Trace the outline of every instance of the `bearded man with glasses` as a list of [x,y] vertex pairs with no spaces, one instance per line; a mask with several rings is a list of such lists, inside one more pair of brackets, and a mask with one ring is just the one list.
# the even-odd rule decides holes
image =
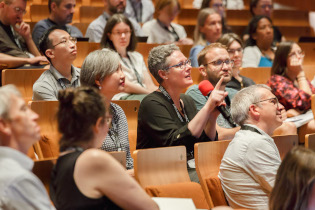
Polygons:
[[[0,52],[4,54],[0,55],[1,63],[6,65],[6,68],[15,68],[20,67],[26,64],[37,65],[42,61],[47,62],[46,58],[40,54],[32,39],[30,30],[30,26],[23,21],[23,16],[26,12],[26,0],[0,0]],[[36,66],[32,66],[31,68],[36,68]],[[38,66],[42,68],[44,66]]]
[[80,86],[80,70],[72,65],[73,61],[76,59],[77,51],[76,42],[77,42],[76,38],[70,36],[68,32],[57,26],[54,26],[47,30],[43,35],[39,43],[40,49],[43,54],[47,57],[51,64],[49,70],[45,71],[33,85],[33,100],[57,100],[59,90],[65,89],[71,87],[75,88]]
[[277,171],[281,161],[278,149],[271,136],[276,128],[282,125],[283,119],[281,111],[284,107],[279,102],[268,86],[259,84],[247,87],[238,92],[231,101],[231,114],[236,123],[242,128],[238,131],[226,150],[223,158],[221,162],[219,176],[223,190],[229,204],[233,208],[260,209],[268,209],[268,198],[274,184]]

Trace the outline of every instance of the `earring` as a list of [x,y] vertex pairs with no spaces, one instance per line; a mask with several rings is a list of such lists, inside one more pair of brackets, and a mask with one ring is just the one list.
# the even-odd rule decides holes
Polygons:
[[101,86],[98,87],[100,91],[102,88]]

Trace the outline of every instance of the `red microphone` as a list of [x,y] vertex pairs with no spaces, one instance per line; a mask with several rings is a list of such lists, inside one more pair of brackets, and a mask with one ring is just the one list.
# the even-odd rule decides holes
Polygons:
[[211,92],[214,88],[212,84],[207,80],[204,80],[200,82],[198,87],[201,93],[205,96],[209,96]]
[[[204,80],[199,83],[198,87],[201,93],[205,96],[210,96],[210,95],[214,88],[212,84],[207,80]],[[227,110],[225,106],[221,105],[219,106],[217,106],[217,108],[225,119],[234,127],[236,127],[237,126],[233,120],[231,116],[229,111]]]

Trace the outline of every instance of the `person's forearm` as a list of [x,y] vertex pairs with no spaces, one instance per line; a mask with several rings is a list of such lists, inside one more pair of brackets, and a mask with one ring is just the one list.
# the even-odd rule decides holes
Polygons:
[[0,54],[0,64],[2,64],[6,65],[7,68],[13,68],[22,66],[28,63],[28,58],[16,57],[4,54]]
[[150,91],[139,85],[138,84],[134,84],[129,81],[126,78],[125,83],[125,87],[124,92],[132,94],[147,94],[151,93]]
[[305,76],[305,74],[301,74],[297,76],[297,78],[299,89],[303,90],[306,93],[310,95],[312,95],[312,92],[308,82]]
[[29,52],[35,56],[39,56],[41,55],[34,42],[31,36],[30,39],[29,37],[26,41],[25,39],[26,43],[26,44],[28,48]]

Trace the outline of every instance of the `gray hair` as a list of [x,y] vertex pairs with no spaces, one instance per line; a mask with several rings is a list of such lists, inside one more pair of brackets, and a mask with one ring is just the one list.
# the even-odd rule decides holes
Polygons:
[[163,79],[159,76],[158,71],[161,70],[165,70],[168,66],[169,63],[168,58],[174,51],[180,51],[179,47],[174,44],[171,44],[167,45],[161,45],[153,48],[150,52],[148,58],[148,66],[151,73],[160,85],[163,81]]
[[[249,109],[252,104],[257,102],[261,100],[262,94],[263,93],[259,90],[262,89],[266,89],[270,91],[271,89],[267,85],[261,84],[256,84],[258,85],[253,85],[245,88],[238,92],[234,97],[231,102],[231,115],[233,119],[237,124],[241,125],[245,124],[248,119],[249,119],[249,114],[248,116]],[[256,105],[259,106],[259,104]]]
[[12,95],[19,97],[21,97],[21,94],[15,86],[11,84],[7,85],[0,87],[0,118],[6,120],[10,118],[9,113],[10,108],[12,100],[11,99]]
[[85,59],[81,68],[80,79],[80,81],[83,86],[88,86],[99,87],[95,84],[95,80],[97,80],[101,81],[106,77],[116,72],[119,67],[120,63],[120,58],[117,52],[115,52],[112,50],[106,49],[102,49],[104,50],[97,50],[90,53]]

